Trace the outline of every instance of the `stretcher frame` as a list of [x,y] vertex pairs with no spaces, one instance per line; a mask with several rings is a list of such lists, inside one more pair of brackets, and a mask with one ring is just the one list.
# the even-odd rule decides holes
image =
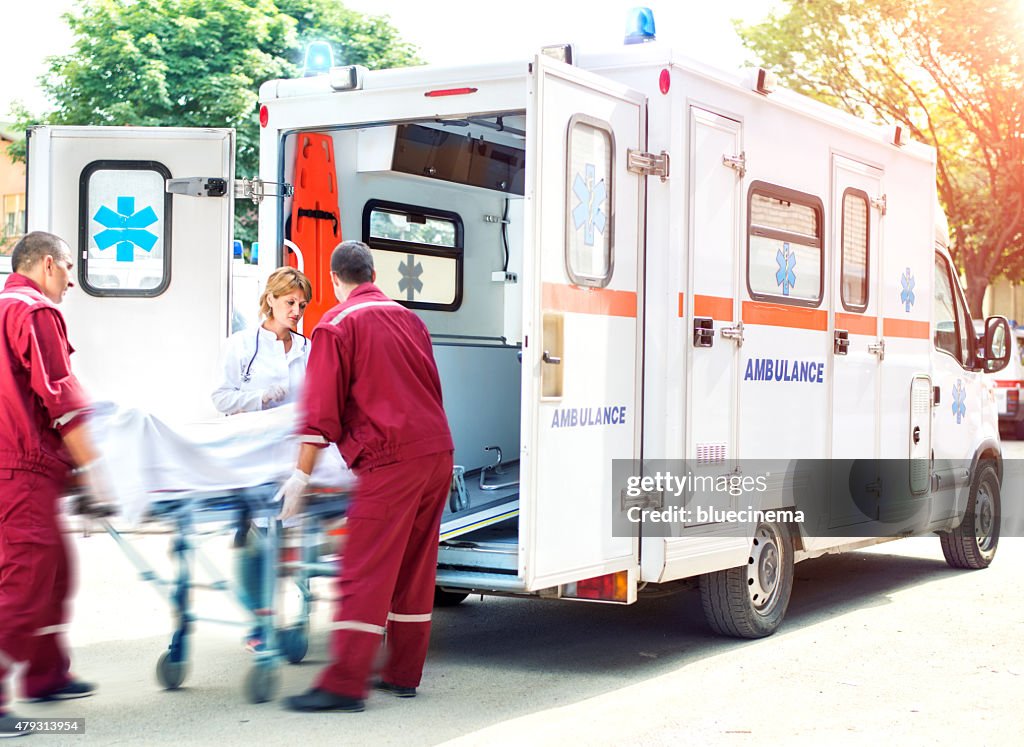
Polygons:
[[[326,523],[342,518],[348,505],[349,491],[314,489],[307,494],[306,506],[294,530],[300,536],[300,560],[280,563],[283,535],[280,520],[279,484],[269,483],[258,486],[228,490],[163,493],[153,502],[147,519],[171,527],[172,575],[163,577],[108,519],[101,523],[139,573],[140,579],[152,585],[170,605],[174,627],[168,647],[155,664],[157,681],[168,691],[180,688],[189,671],[189,638],[197,622],[255,626],[265,646],[253,652],[253,664],[243,680],[243,694],[250,703],[262,703],[274,698],[280,683],[279,667],[283,658],[292,664],[302,661],[308,649],[309,621],[315,599],[309,582],[315,576],[336,576],[337,565],[320,561],[318,554]],[[201,537],[222,535],[253,520],[266,520],[266,534],[260,550],[263,609],[252,611],[245,605],[239,583],[224,577],[217,566],[202,550]],[[199,616],[193,609],[191,590],[201,589],[228,593],[250,617],[245,621]],[[297,618],[286,626],[278,628],[278,575],[283,571],[291,571],[302,598]],[[197,563],[213,581],[201,585],[194,580]],[[201,526],[221,525],[219,530],[201,532]]]

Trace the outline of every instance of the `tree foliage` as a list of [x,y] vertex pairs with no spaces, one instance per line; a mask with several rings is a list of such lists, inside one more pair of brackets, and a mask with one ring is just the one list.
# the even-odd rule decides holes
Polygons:
[[[263,81],[299,75],[305,46],[311,39],[331,42],[337,64],[359,64],[374,68],[420,64],[415,47],[402,41],[386,17],[367,16],[348,9],[334,0],[80,0],[76,10],[64,16],[75,38],[69,54],[49,58],[49,70],[40,85],[56,108],[38,117],[23,109],[17,112],[20,125],[47,124],[212,127],[234,127],[237,134],[236,171],[241,175],[255,175],[258,170],[258,90]],[[253,210],[240,210],[237,234],[252,239],[255,233]]]
[[971,313],[980,314],[983,294],[991,279],[1003,272],[1013,280],[1024,276],[1024,55],[1024,14],[1019,0],[959,0],[955,4],[938,0],[786,0],[784,7],[759,25],[736,25],[745,45],[791,88],[857,115],[906,125],[914,138],[936,147],[938,192],[950,222],[953,257],[966,272]]

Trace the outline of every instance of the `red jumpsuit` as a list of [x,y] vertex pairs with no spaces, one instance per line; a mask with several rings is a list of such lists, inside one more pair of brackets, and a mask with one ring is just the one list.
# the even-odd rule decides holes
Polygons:
[[332,663],[321,674],[316,686],[335,694],[363,699],[381,637],[387,631],[388,657],[381,675],[384,681],[404,687],[418,687],[428,647],[437,558],[439,523],[451,487],[453,443],[442,403],[441,387],[428,331],[418,316],[391,300],[370,282],[358,286],[346,301],[329,311],[314,330],[302,404],[304,419],[301,435],[304,441],[317,444],[335,443],[359,480],[348,513],[348,535],[339,577],[340,600],[335,612],[331,645]]
[[[28,661],[24,687],[26,696],[36,697],[60,688],[70,681],[68,655],[62,632],[68,617],[67,601],[72,589],[68,547],[60,526],[58,500],[67,480],[71,463],[60,434],[81,424],[88,402],[70,367],[70,348],[62,315],[31,279],[12,273],[0,295],[0,683],[15,662]],[[0,713],[4,710],[5,694],[0,686]]]

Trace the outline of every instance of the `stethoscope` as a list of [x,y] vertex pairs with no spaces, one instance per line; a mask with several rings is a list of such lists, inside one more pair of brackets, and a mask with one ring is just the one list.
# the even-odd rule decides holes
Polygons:
[[[258,353],[259,349],[260,331],[263,329],[261,324],[256,331],[256,343],[254,352],[241,378],[242,382],[249,383],[252,377],[251,374],[251,368]],[[300,333],[294,332],[290,332],[303,338],[302,352],[305,353],[308,342],[308,338]]]

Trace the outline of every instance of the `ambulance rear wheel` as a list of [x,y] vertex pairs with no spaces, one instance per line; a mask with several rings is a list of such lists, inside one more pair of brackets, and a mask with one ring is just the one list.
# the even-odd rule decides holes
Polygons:
[[954,568],[971,569],[983,569],[990,565],[994,557],[999,540],[1001,509],[999,478],[992,463],[987,461],[981,463],[973,481],[963,520],[957,528],[951,531],[939,533],[943,553],[948,565]]
[[170,658],[170,651],[166,651],[161,654],[158,660],[156,668],[156,674],[158,682],[164,689],[171,690],[178,689],[184,681],[187,674],[187,663],[183,661],[174,662]]
[[440,587],[435,587],[434,600],[434,607],[452,607],[458,605],[468,597],[468,592],[454,592],[445,590]]
[[792,538],[786,526],[772,522],[762,522],[756,527],[747,562],[742,566],[702,575],[700,581],[702,604],[706,620],[711,628],[719,634],[751,639],[769,636],[778,629],[787,610],[794,578],[794,555]]

